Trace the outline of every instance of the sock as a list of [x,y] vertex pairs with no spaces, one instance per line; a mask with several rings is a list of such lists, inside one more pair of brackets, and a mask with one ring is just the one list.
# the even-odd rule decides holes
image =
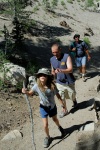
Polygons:
[[64,131],[64,130],[60,125],[58,128],[62,134]]
[[85,74],[82,74],[82,77],[85,77]]

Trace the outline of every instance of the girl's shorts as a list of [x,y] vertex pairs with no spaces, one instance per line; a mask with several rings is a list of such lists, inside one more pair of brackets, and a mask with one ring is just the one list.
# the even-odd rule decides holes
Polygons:
[[54,108],[44,106],[40,104],[40,113],[42,118],[47,118],[49,115],[49,117],[53,117],[53,116],[57,115],[57,108],[55,104]]

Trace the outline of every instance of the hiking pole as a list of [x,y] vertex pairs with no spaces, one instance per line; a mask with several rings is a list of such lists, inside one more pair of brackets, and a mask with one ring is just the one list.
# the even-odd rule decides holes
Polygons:
[[[31,128],[32,136],[33,150],[36,150],[36,146],[34,140],[34,127],[33,129],[34,125],[33,118],[31,105],[29,100],[27,94],[25,94],[26,103],[27,103],[29,110],[29,112],[31,120]],[[25,80],[23,80],[23,88],[25,88]]]
[[[30,117],[31,121],[31,125],[32,139],[32,145],[33,143],[32,147],[33,145],[33,150],[36,150],[36,148],[34,140],[34,127],[33,129],[34,125],[33,118],[31,106],[30,102],[28,98],[27,94],[25,94],[25,99],[28,106]],[[16,80],[16,81],[20,82],[18,81],[23,81],[23,88],[27,88],[25,86],[26,81],[25,83],[26,79],[25,70],[22,72],[21,73],[21,69],[20,72],[14,72],[14,74],[13,75]]]

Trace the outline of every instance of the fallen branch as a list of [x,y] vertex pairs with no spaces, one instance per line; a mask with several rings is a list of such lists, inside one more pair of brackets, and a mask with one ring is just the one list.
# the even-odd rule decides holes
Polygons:
[[5,20],[10,21],[10,19],[0,16],[0,20],[1,19]]
[[[30,117],[31,121],[31,126],[32,138],[33,146],[33,150],[36,150],[36,146],[34,140],[34,125],[33,118],[31,105],[27,95],[25,93],[25,97],[29,110]],[[25,88],[25,81],[23,81],[23,88]]]

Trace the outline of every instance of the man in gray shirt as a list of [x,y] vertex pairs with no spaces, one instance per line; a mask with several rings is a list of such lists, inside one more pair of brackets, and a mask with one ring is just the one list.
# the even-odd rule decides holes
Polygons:
[[[88,62],[91,58],[88,50],[88,45],[83,41],[80,40],[80,35],[79,34],[75,34],[73,38],[74,40],[75,41],[71,43],[70,48],[69,48],[71,52],[74,56],[75,57],[75,61],[76,65],[79,70],[80,74],[83,79],[84,83],[86,81],[85,77],[86,69],[86,59],[88,59]],[[87,54],[87,58],[86,56]]]

